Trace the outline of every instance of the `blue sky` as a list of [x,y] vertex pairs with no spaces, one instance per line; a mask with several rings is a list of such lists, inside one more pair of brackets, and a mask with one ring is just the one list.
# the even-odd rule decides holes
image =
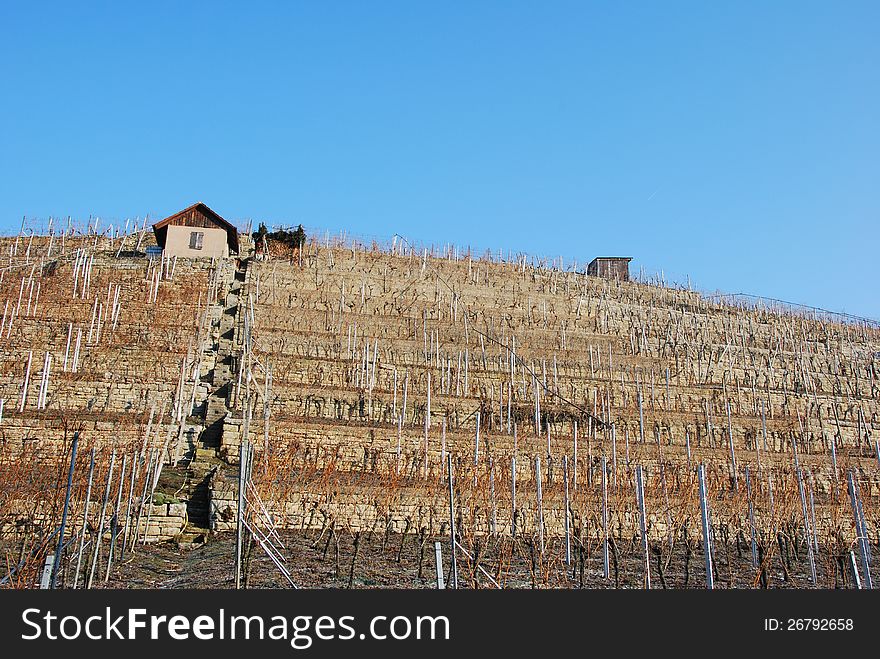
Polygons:
[[876,265],[880,240],[880,2],[380,2],[318,3],[2,3],[0,22],[0,230],[16,231],[22,216],[162,217],[200,199],[231,220],[253,219],[387,237],[396,232],[422,241],[509,249],[584,261],[601,254],[632,255],[634,268],[692,281],[702,289],[753,293],[880,318]]

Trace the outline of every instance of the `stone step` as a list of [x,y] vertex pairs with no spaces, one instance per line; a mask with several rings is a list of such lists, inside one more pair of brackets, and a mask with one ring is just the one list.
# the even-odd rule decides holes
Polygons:
[[210,406],[206,418],[206,427],[211,427],[214,423],[219,421],[225,417],[228,412],[227,411],[225,405],[217,405],[215,406]]
[[208,402],[205,427],[208,428],[215,422],[224,417],[227,411],[224,398],[217,397],[208,400]]
[[[196,467],[199,460],[203,460],[208,461],[216,458],[216,452],[214,449],[206,448],[197,448],[196,451],[195,459],[191,467]],[[213,466],[209,464],[206,466],[208,470]]]
[[206,544],[210,534],[210,530],[190,525],[175,539],[175,543],[179,549],[194,549]]

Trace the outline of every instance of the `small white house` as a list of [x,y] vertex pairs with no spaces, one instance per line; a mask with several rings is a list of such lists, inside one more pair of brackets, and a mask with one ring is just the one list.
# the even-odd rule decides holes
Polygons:
[[157,243],[164,251],[165,255],[192,258],[222,258],[238,255],[238,233],[236,227],[224,219],[201,201],[154,224],[153,228]]

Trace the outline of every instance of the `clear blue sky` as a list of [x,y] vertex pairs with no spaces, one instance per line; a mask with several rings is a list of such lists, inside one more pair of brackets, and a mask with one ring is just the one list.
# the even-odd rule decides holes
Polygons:
[[633,255],[633,266],[683,281],[687,274],[702,289],[754,293],[880,318],[877,266],[880,227],[880,2],[707,2],[565,2],[59,3],[3,3],[0,18],[0,230],[16,230],[23,215],[121,218],[150,213],[157,219],[200,199],[231,220],[250,218],[384,237],[397,232],[423,241],[511,249],[584,261],[596,255]]

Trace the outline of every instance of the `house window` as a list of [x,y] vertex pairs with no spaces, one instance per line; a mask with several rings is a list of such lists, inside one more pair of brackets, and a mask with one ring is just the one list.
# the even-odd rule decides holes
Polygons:
[[200,250],[203,248],[203,242],[204,232],[191,232],[190,235],[189,249]]

